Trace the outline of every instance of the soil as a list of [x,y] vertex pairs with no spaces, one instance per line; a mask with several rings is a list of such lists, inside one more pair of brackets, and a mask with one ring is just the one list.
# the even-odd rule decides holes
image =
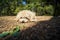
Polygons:
[[[53,38],[48,38],[47,33],[49,34],[49,31],[52,31],[50,33],[51,35],[55,35],[55,38],[58,39],[56,36],[56,31],[59,31],[57,30],[58,28],[59,27],[60,27],[59,23],[60,25],[60,17],[46,16],[38,16],[36,17],[37,21],[35,22],[21,23],[15,22],[17,21],[13,19],[15,19],[15,16],[3,16],[1,17],[0,18],[0,33],[5,32],[3,31],[8,31],[13,30],[18,24],[20,27],[21,33],[19,34],[21,34],[16,40],[18,39],[21,40],[43,40],[47,39],[45,40],[51,39]],[[45,36],[47,38],[42,37]],[[54,37],[53,39],[55,40]],[[16,39],[12,39],[14,40]],[[56,28],[57,26],[57,29]],[[54,33],[53,34],[53,32],[54,32]],[[58,34],[57,33],[57,35],[58,35]],[[21,37],[20,38],[20,36],[21,36]],[[50,37],[50,36],[49,35],[49,37]]]
[[[20,26],[22,26],[22,27],[20,27],[21,28],[21,30],[23,30],[26,29],[27,27],[31,27],[36,24],[38,21],[45,21],[45,20],[48,20],[52,18],[52,16],[37,16],[37,22],[19,23],[19,22],[16,22],[16,20],[14,20],[15,19],[15,16],[3,16],[3,17],[0,17],[0,30],[2,30],[0,32],[2,31],[3,32],[3,31],[7,31],[12,29],[18,25]],[[24,25],[25,27],[23,27]],[[23,28],[22,27],[23,27]]]

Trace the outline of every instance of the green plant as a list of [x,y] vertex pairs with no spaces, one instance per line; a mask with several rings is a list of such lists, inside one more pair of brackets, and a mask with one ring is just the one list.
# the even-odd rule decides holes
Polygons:
[[15,29],[14,27],[14,29],[10,31],[10,35],[14,36],[14,37],[18,36],[19,32],[17,31],[20,31],[20,27],[18,26],[17,25]]
[[54,11],[54,9],[52,5],[49,5],[44,7],[45,13],[45,15],[53,15]]
[[0,38],[7,36],[8,34],[12,36],[17,37],[19,35],[20,27],[19,26],[15,26],[17,27],[12,30],[6,32],[2,32],[0,35]]
[[0,38],[7,36],[9,33],[10,32],[3,32],[0,34]]

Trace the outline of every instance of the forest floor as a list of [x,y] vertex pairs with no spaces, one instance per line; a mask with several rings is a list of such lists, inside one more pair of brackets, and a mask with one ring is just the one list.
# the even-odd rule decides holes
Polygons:
[[[20,27],[21,29],[24,30],[25,28],[31,27],[33,26],[36,25],[37,22],[39,22],[39,21],[47,21],[47,20],[50,20],[52,18],[52,16],[38,16],[36,17],[37,18],[37,22],[20,23],[16,22],[16,20],[14,20],[16,18],[15,16],[3,16],[3,17],[0,17],[0,29],[1,31],[6,31],[12,29],[13,27],[16,27],[16,25],[22,26],[22,27]],[[23,27],[24,25],[25,27]],[[23,27],[23,28],[22,27]]]
[[[37,21],[38,22],[33,22],[23,23],[19,23],[14,20],[15,18],[15,16],[1,16],[0,19],[0,33],[6,31],[13,30],[18,24],[20,27],[21,33],[19,34],[21,34],[19,39],[19,37],[16,39],[14,39],[12,40],[17,40],[17,39],[21,40],[40,40],[41,39],[42,40],[47,39],[48,40],[50,38],[47,38],[48,36],[46,35],[48,32],[48,31],[52,31],[50,32],[53,36],[54,35],[56,34],[55,30],[56,32],[56,26],[58,28],[60,25],[59,26],[60,22],[60,17],[46,16],[38,16],[36,17]],[[46,36],[46,38],[45,38],[43,37]],[[48,29],[49,29],[50,30],[48,30]],[[53,32],[54,32],[54,33],[53,34]]]

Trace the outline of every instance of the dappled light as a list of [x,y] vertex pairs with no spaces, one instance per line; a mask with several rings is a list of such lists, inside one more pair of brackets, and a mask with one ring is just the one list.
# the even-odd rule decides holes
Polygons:
[[60,1],[58,0],[0,0],[0,40],[60,40]]
[[[5,21],[5,20],[3,20],[1,21],[1,19],[0,19],[0,22],[2,22],[3,24],[0,24],[0,29],[1,30],[0,33],[5,31],[10,31],[10,30],[13,30],[18,25],[18,26],[20,26],[19,30],[20,29],[20,31],[18,31],[18,34],[17,35],[19,35],[19,36],[12,36],[8,34],[8,36],[1,38],[0,39],[9,40],[10,38],[11,40],[50,40],[51,39],[51,40],[58,40],[58,34],[55,34],[60,32],[58,30],[60,30],[58,28],[60,26],[59,23],[60,23],[60,21],[59,21],[60,19],[59,19],[60,17],[51,17],[49,18],[49,17],[45,17],[45,20],[44,21],[30,22],[29,23],[18,23],[17,25],[16,22],[12,20],[12,21],[8,21],[6,20],[6,22],[5,22],[6,23],[6,22],[11,22],[9,23],[9,26],[5,26],[6,24],[4,25],[4,23],[2,21]],[[44,19],[43,16],[41,16],[41,20]],[[1,26],[1,25],[4,25],[4,27]],[[46,20],[46,18],[48,18],[48,20]],[[2,31],[2,29],[4,30]],[[12,25],[14,25],[12,26]],[[2,28],[1,28],[2,27]],[[9,28],[10,28],[10,29]],[[7,29],[7,30],[6,29]],[[8,29],[9,29],[9,30]]]

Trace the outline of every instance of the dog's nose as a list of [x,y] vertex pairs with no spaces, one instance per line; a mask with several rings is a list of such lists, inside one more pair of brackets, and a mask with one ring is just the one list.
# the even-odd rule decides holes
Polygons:
[[21,22],[24,23],[24,21]]

